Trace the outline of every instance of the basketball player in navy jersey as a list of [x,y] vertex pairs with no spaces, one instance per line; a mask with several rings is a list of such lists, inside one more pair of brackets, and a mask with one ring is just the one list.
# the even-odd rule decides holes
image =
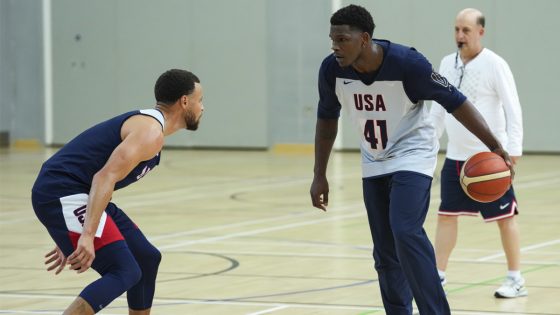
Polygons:
[[475,135],[492,151],[502,156],[511,168],[511,160],[481,116],[467,99],[443,77],[433,71],[426,58],[414,49],[384,40],[372,39],[375,24],[369,12],[361,6],[349,5],[332,14],[330,33],[333,53],[324,59],[319,71],[319,98],[315,143],[315,157],[314,176],[310,191],[313,206],[327,211],[329,185],[326,176],[327,163],[336,137],[339,114],[342,106],[359,130],[361,141],[363,192],[374,248],[373,253],[383,302],[387,315],[411,315],[413,296],[421,315],[450,314],[449,306],[438,276],[433,248],[423,228],[429,205],[430,190],[438,149],[438,142],[424,100],[435,100]]
[[145,237],[140,230],[123,211],[110,201],[114,190],[122,188],[140,179],[158,164],[165,137],[181,129],[196,130],[203,112],[202,87],[198,78],[189,71],[173,69],[161,74],[155,85],[155,96],[157,103],[155,109],[137,110],[128,112],[93,126],[74,138],[44,163],[32,190],[32,203],[36,214],[56,243],[56,248],[46,255],[48,270],[54,270],[57,275],[68,263],[72,269],[82,274],[92,266],[102,277],[87,285],[63,314],[95,314],[126,291],[130,314],[149,314],[151,309],[157,272],[162,255]]

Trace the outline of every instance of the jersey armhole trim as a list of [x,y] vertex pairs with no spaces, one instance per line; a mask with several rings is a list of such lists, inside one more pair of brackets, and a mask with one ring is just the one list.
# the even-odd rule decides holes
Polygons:
[[156,109],[143,109],[145,110],[140,110],[140,113],[144,115],[150,116],[157,120],[160,124],[162,126],[162,130],[164,130],[165,123],[164,121],[164,117],[161,111],[160,111]]

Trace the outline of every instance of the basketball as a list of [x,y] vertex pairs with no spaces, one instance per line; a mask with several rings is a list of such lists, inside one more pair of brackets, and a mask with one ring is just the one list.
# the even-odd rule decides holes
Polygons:
[[460,176],[460,183],[465,193],[472,199],[476,201],[486,203],[494,201],[500,198],[509,190],[511,183],[511,173],[509,168],[502,157],[492,152],[480,152],[470,157],[462,166]]

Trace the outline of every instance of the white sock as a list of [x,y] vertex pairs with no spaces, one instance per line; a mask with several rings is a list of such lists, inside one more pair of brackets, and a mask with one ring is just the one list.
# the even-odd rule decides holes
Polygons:
[[511,278],[515,280],[517,280],[521,278],[521,274],[520,270],[508,270],[507,275],[507,277]]
[[445,271],[442,271],[438,269],[438,274],[440,278],[441,279],[445,279],[446,275]]

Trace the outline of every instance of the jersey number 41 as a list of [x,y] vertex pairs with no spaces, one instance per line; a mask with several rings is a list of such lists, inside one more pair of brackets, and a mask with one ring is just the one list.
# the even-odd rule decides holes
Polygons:
[[[372,149],[377,150],[382,150],[386,148],[387,142],[387,127],[386,120],[366,120],[364,128],[364,136],[367,142],[369,142]],[[377,132],[376,132],[376,125],[377,127]]]

